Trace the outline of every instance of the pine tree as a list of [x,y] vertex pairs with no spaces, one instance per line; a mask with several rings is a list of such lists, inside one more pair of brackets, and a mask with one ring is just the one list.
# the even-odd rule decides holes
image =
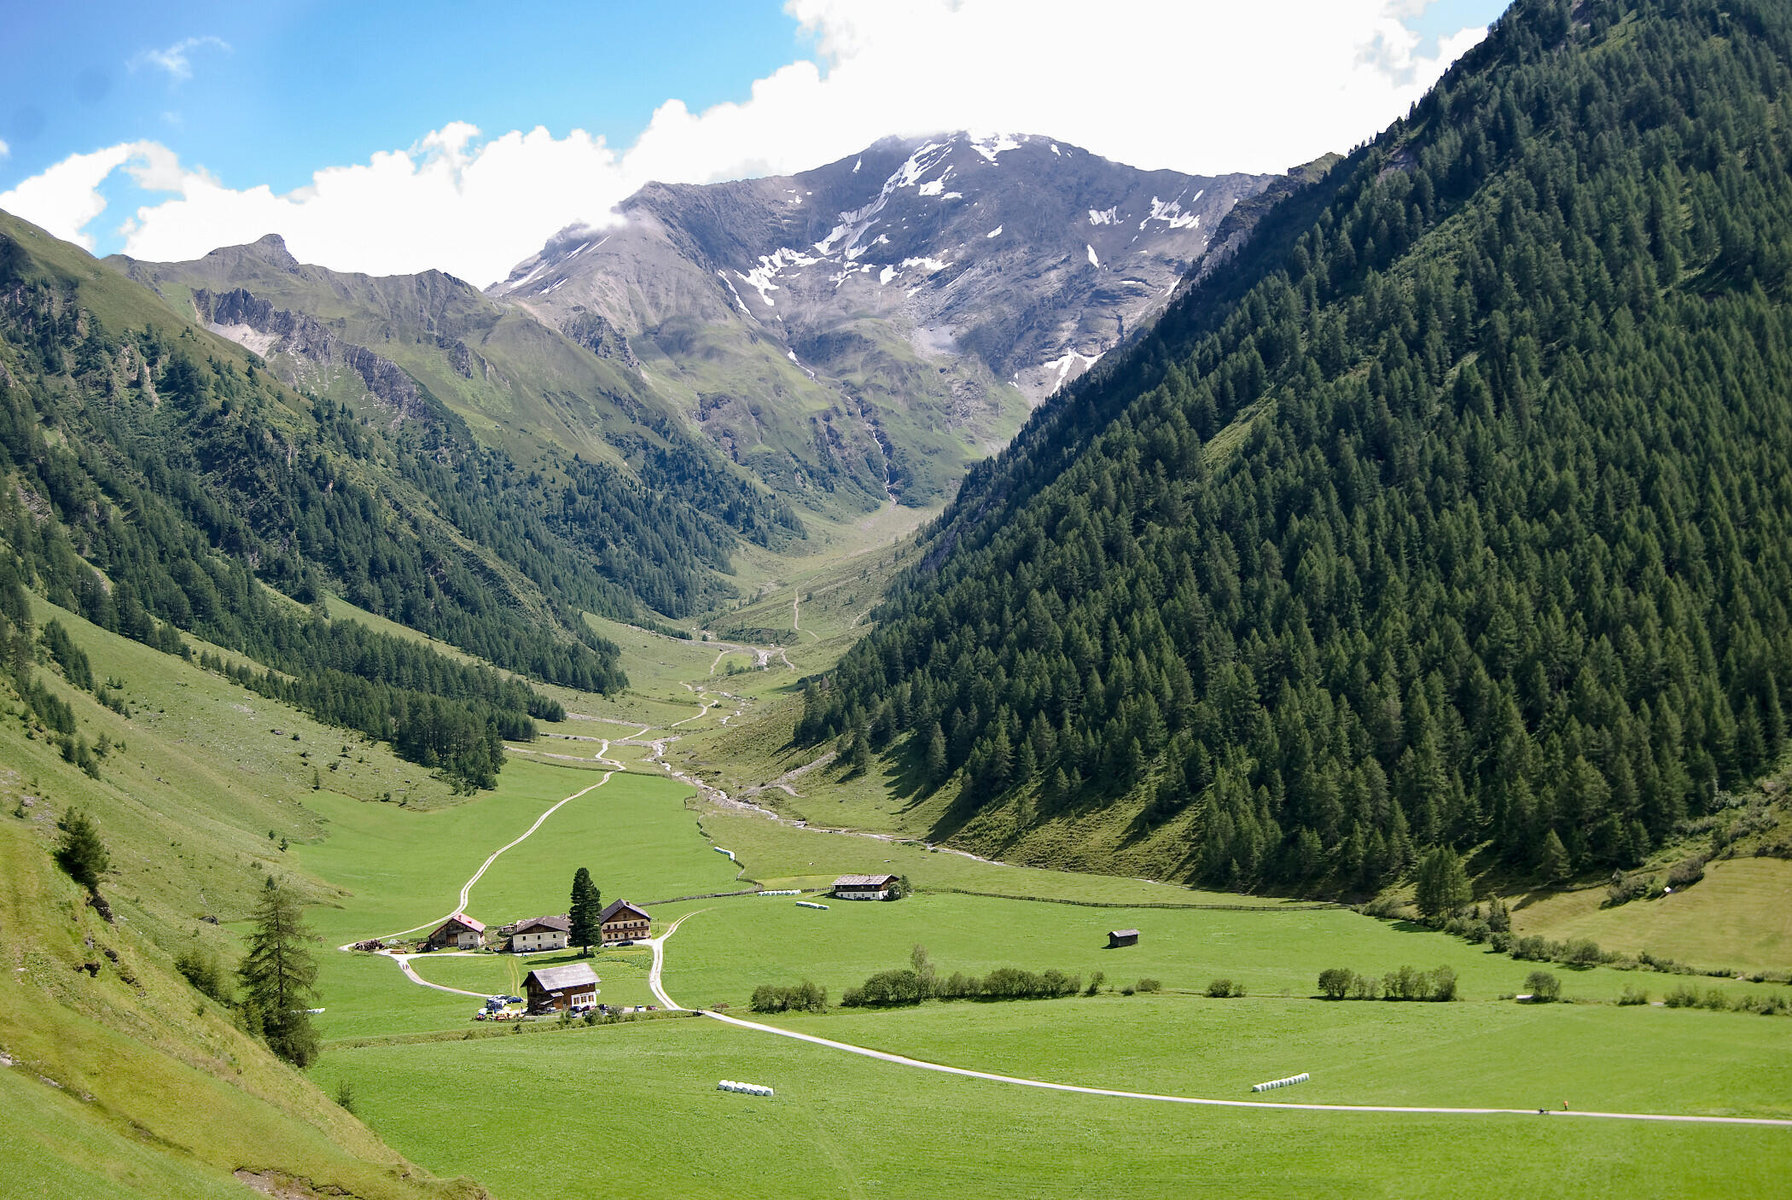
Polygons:
[[1470,901],[1473,893],[1460,856],[1449,846],[1438,846],[1426,854],[1420,863],[1416,875],[1415,903],[1425,917],[1433,919],[1449,915]]
[[581,867],[575,873],[572,884],[569,912],[569,940],[581,946],[583,953],[588,955],[591,943],[600,940],[599,919],[602,909],[601,892],[595,885],[587,868]]
[[91,892],[95,891],[101,878],[109,867],[109,855],[94,824],[84,810],[76,809],[69,812],[61,822],[62,838],[55,855],[58,865],[72,878]]
[[292,888],[269,877],[251,919],[253,924],[238,973],[243,989],[243,1004],[272,1050],[280,1057],[301,1068],[308,1066],[318,1054],[318,1039],[307,1008],[315,998],[316,963],[308,945],[313,936],[303,920],[300,900]]
[[1571,861],[1563,842],[1555,830],[1551,827],[1544,841],[1539,860],[1539,874],[1545,883],[1555,883],[1567,878],[1571,871]]

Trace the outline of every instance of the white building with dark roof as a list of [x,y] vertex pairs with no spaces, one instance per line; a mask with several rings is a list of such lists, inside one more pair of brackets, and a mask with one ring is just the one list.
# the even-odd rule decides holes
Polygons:
[[564,949],[569,945],[570,932],[570,921],[567,915],[548,915],[529,918],[517,922],[509,928],[507,947],[512,953],[520,953]]
[[842,875],[835,880],[831,890],[834,896],[844,899],[884,900],[895,898],[900,877],[893,875],[854,875]]
[[486,927],[480,922],[462,913],[456,913],[429,934],[426,943],[429,949],[452,947],[460,949],[477,949],[482,943]]

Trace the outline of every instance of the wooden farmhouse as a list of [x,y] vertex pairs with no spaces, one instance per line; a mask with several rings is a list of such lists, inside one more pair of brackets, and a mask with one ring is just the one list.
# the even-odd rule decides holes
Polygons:
[[599,980],[589,964],[577,963],[571,965],[533,970],[525,978],[524,985],[528,1011],[533,1014],[586,1008],[595,1005]]
[[649,937],[650,917],[645,911],[622,900],[616,900],[603,909],[599,917],[600,945],[609,945],[635,941]]
[[1139,937],[1139,931],[1135,929],[1109,931],[1108,937],[1108,948],[1114,948],[1137,945]]
[[887,900],[895,898],[899,877],[895,875],[844,875],[835,879],[831,893],[836,897],[844,899]]
[[431,933],[426,940],[427,947],[432,950],[446,948],[477,949],[482,943],[486,927],[480,922],[462,913],[456,913]]
[[566,915],[548,915],[529,918],[519,921],[509,928],[507,948],[514,953],[564,949],[569,945],[570,920]]

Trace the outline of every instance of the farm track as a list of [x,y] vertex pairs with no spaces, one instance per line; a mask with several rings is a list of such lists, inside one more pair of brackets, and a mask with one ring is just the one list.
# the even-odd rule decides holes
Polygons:
[[[1049,1091],[1207,1107],[1377,1114],[1480,1116],[1520,1115],[1689,1124],[1759,1126],[1792,1129],[1792,1119],[1570,1110],[1425,1106],[1351,1105],[1236,1100],[1163,1094],[1084,1086],[1019,1077],[932,1062],[743,1019],[708,1010],[695,1010],[702,1016],[735,1027],[779,1036],[915,1069]],[[669,1011],[687,1011],[669,996],[662,983],[664,943],[692,913],[679,918],[665,933],[652,940],[654,958],[649,981],[654,994]]]

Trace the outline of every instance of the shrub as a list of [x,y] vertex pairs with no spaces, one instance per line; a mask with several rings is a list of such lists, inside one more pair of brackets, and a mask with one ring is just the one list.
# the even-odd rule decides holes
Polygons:
[[1089,996],[1093,996],[1097,994],[1101,986],[1105,981],[1105,975],[1102,971],[1097,971],[1092,974],[1087,990],[1085,994]]
[[1125,985],[1120,989],[1122,996],[1131,996],[1135,994],[1135,988],[1131,985]]
[[1371,976],[1353,974],[1350,985],[1348,998],[1354,1000],[1374,1000],[1380,997],[1380,983]]
[[1492,949],[1498,953],[1507,953],[1511,950],[1513,943],[1513,938],[1509,931],[1496,929],[1491,935],[1489,941]]
[[963,972],[955,972],[943,982],[936,983],[935,995],[942,1000],[951,1000],[977,997],[981,982],[973,977],[966,976]]
[[1552,1002],[1560,999],[1560,980],[1552,972],[1540,970],[1530,972],[1526,980],[1526,987],[1535,1002]]
[[1664,997],[1664,1003],[1666,1007],[1672,1008],[1693,1007],[1697,1005],[1699,1000],[1698,994],[1690,985],[1681,984],[1666,993]]
[[1715,1011],[1723,1011],[1729,1008],[1729,1002],[1723,991],[1716,989],[1708,989],[1701,1001],[1701,1007]]
[[1510,952],[1512,957],[1519,960],[1536,961],[1547,961],[1551,958],[1549,944],[1541,936],[1531,935],[1518,938],[1512,943]]
[[182,950],[173,961],[176,969],[194,988],[219,1003],[230,1004],[232,997],[231,974],[223,968],[216,954],[194,945]]
[[[1243,997],[1246,993],[1245,986],[1228,978],[1217,978],[1209,982],[1206,994],[1210,997],[1217,998],[1226,998]],[[1141,980],[1141,984],[1148,981]]]
[[1564,946],[1560,957],[1561,961],[1576,965],[1592,965],[1602,961],[1602,954],[1597,944],[1590,939],[1580,938],[1571,940]]
[[1395,1001],[1417,1000],[1426,998],[1427,981],[1423,973],[1410,966],[1404,965],[1396,970],[1385,973],[1382,980],[1382,996],[1384,1000]]
[[910,969],[900,969],[878,973],[869,977],[861,987],[850,989],[842,996],[841,1005],[881,1007],[918,1004],[923,998],[922,980],[918,973]]
[[1356,977],[1354,972],[1345,968],[1331,968],[1321,972],[1318,978],[1318,988],[1325,999],[1340,1000],[1347,996]]
[[1452,1001],[1456,998],[1457,984],[1457,976],[1453,969],[1446,965],[1441,965],[1428,974],[1429,1000],[1440,1002]]
[[1678,889],[1692,885],[1703,878],[1706,861],[1705,856],[1696,854],[1683,859],[1668,870],[1667,879],[1668,886]]
[[1621,1006],[1636,1006],[1649,1004],[1648,995],[1646,990],[1631,984],[1626,984],[1617,1002]]
[[1751,994],[1737,999],[1733,1006],[1738,1011],[1753,1013],[1760,1015],[1776,1015],[1786,1011],[1787,1003],[1783,996],[1775,994],[1764,996]]
[[1147,977],[1141,977],[1134,986],[1137,993],[1154,993],[1161,990],[1161,984],[1158,979]]
[[801,984],[794,986],[784,986],[764,984],[756,988],[751,998],[750,1007],[754,1012],[771,1013],[791,1011],[825,1012],[827,1005],[827,991],[805,979]]
[[1493,934],[1488,922],[1484,920],[1473,920],[1468,922],[1462,936],[1472,944],[1485,944]]

